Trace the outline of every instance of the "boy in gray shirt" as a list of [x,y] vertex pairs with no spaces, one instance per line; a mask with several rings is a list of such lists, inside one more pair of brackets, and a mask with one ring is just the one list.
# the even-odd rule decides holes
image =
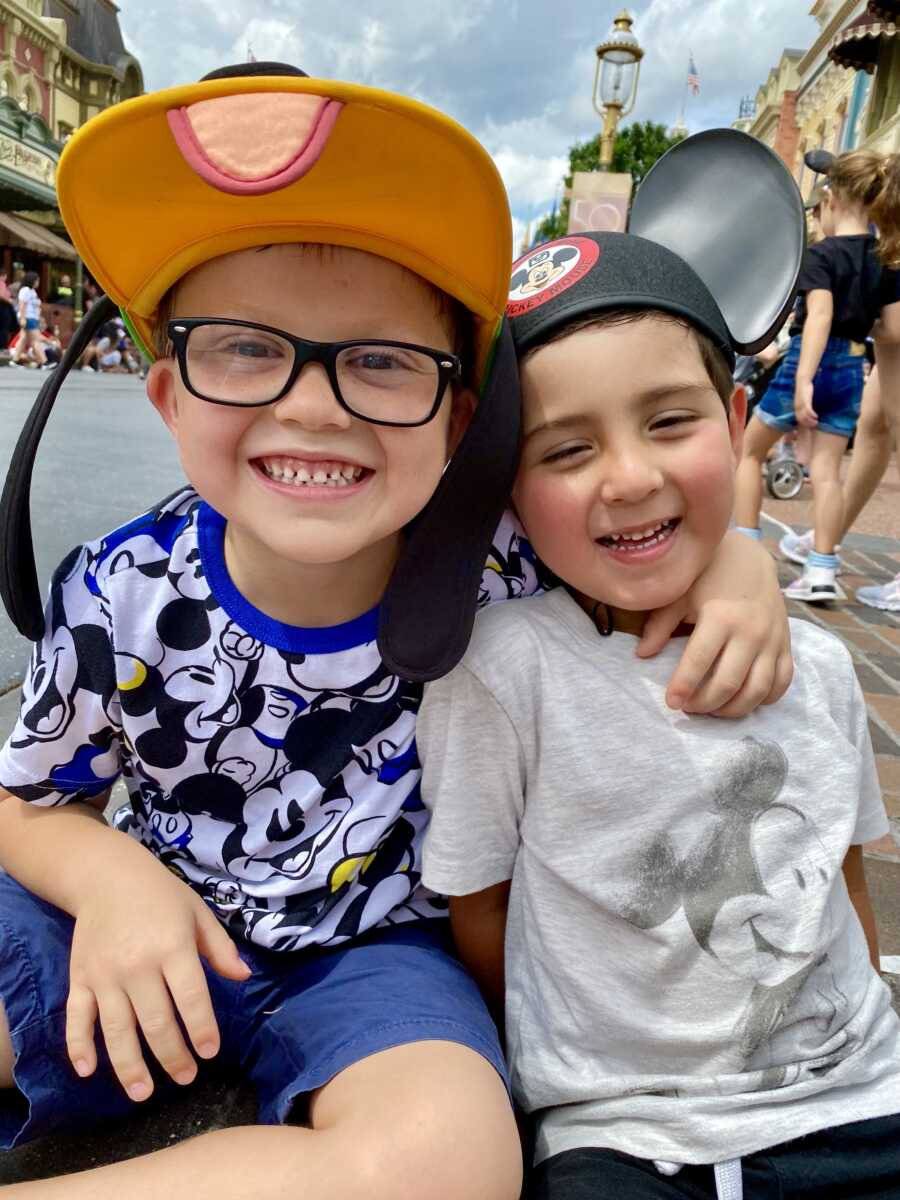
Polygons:
[[553,242],[515,264],[509,313],[519,351],[525,408],[522,457],[513,497],[532,544],[561,585],[542,595],[480,613],[468,654],[452,674],[428,686],[418,725],[424,800],[432,813],[423,869],[427,886],[447,894],[460,953],[499,1015],[504,1011],[515,1098],[537,1120],[532,1196],[545,1200],[689,1197],[900,1196],[900,1026],[877,970],[877,946],[860,845],[887,832],[860,690],[848,652],[833,636],[806,622],[793,622],[795,681],[781,701],[734,724],[672,711],[664,701],[671,648],[654,660],[637,661],[634,651],[647,611],[684,595],[708,561],[729,525],[746,402],[731,382],[732,351],[749,341],[686,262],[662,246],[627,234],[589,234]]

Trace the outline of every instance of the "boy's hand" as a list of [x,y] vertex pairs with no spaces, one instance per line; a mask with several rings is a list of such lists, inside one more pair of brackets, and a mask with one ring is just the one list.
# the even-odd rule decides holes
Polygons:
[[198,895],[149,855],[137,871],[133,860],[124,869],[115,867],[78,907],[72,944],[66,1026],[67,1054],[81,1077],[92,1075],[97,1065],[94,1034],[98,1016],[113,1069],[132,1101],[148,1099],[154,1084],[144,1061],[137,1027],[166,1072],[179,1084],[191,1083],[198,1069],[176,1020],[177,1013],[199,1058],[213,1058],[220,1048],[219,1033],[199,955],[220,975],[240,982],[251,974],[232,940]]
[[771,557],[760,545],[733,530],[726,535],[714,559],[684,598],[649,615],[637,653],[642,657],[651,657],[662,649],[682,622],[695,625],[666,693],[667,705],[686,712],[732,718],[743,717],[760,705],[773,703],[782,697],[791,682],[793,672],[787,616]]

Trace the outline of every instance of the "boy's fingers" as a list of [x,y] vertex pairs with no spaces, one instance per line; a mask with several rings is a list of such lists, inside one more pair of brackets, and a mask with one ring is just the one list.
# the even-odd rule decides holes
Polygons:
[[663,608],[651,612],[646,621],[636,652],[639,657],[652,657],[663,649],[670,639],[673,633],[684,620],[686,613],[685,604],[680,600]]
[[723,639],[721,630],[716,630],[701,621],[695,628],[686,645],[678,665],[666,691],[666,703],[670,708],[683,709],[689,700],[693,699],[696,691],[712,667],[722,649]]
[[733,637],[714,661],[705,679],[683,705],[684,711],[696,714],[709,714],[722,709],[737,696],[744,686],[755,660],[756,647],[750,643],[737,641]]
[[165,979],[175,1007],[183,1022],[191,1043],[200,1057],[206,1059],[214,1057],[220,1049],[220,1037],[205,975],[196,953],[187,953],[167,965],[165,969]]
[[250,969],[240,956],[236,945],[227,932],[201,900],[198,905],[197,926],[197,950],[217,974],[236,981],[241,981],[249,977],[251,973]]
[[786,693],[792,681],[794,672],[794,664],[789,645],[779,653],[771,689],[762,703],[768,705],[775,703]]
[[100,1023],[107,1051],[114,1071],[126,1092],[133,1101],[140,1102],[147,1099],[153,1092],[153,1081],[145,1064],[136,1030],[134,1012],[126,994],[117,988],[97,995]]
[[776,669],[776,660],[774,656],[765,655],[753,662],[743,684],[732,698],[716,709],[711,710],[711,714],[719,718],[730,719],[742,718],[752,712],[763,703],[772,690]]
[[193,1081],[197,1072],[196,1063],[185,1042],[177,1022],[169,993],[161,975],[153,974],[142,979],[130,989],[129,999],[141,1031],[152,1053],[169,1076],[177,1083],[184,1085]]
[[97,1064],[94,1032],[98,1009],[95,995],[89,988],[79,985],[72,985],[68,996],[66,1008],[66,1029],[65,1033],[68,1056],[79,1076],[86,1077],[94,1072]]

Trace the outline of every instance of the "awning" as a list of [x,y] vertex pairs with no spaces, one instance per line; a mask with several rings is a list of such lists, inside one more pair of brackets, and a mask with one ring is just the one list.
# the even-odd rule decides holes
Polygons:
[[20,246],[51,258],[75,262],[77,256],[74,248],[71,244],[44,227],[25,218],[9,213],[0,212],[0,245],[4,242],[14,246]]
[[863,70],[870,74],[874,73],[878,58],[879,49],[882,39],[895,37],[898,32],[897,18],[890,15],[886,18],[879,14],[885,9],[900,10],[900,0],[873,0],[865,12],[851,22],[834,37],[828,52],[828,57],[839,66],[850,69]]

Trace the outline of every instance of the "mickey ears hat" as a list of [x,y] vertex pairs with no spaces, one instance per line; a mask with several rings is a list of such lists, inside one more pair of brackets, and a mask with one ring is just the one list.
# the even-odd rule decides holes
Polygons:
[[315,78],[283,64],[257,63],[218,70],[199,83],[146,95],[107,109],[76,132],[63,151],[57,177],[59,205],[68,230],[85,264],[107,294],[90,310],[53,376],[42,388],[16,447],[0,502],[0,595],[15,626],[32,640],[42,636],[44,625],[31,536],[29,497],[34,457],[57,392],[94,332],[119,309],[148,357],[158,306],[171,287],[194,267],[232,251],[277,243],[321,243],[363,250],[400,264],[462,303],[474,315],[476,367],[482,396],[475,415],[432,500],[414,524],[382,605],[378,639],[383,658],[395,673],[414,679],[434,678],[450,669],[464,652],[471,632],[482,568],[514,475],[520,406],[514,353],[504,314],[511,254],[511,221],[504,187],[490,156],[460,125],[426,105],[385,91]]
[[804,163],[814,174],[827,175],[837,156],[833,153],[821,148],[816,148],[806,152],[804,156]]
[[589,233],[558,239],[524,256],[514,265],[507,311],[519,356],[571,323],[609,309],[656,309],[679,316],[706,333],[732,363],[736,352],[752,355],[767,344],[784,321],[794,298],[806,239],[803,203],[795,182],[781,160],[759,140],[733,130],[709,130],[677,144],[660,159],[639,186],[632,209],[628,233]]

